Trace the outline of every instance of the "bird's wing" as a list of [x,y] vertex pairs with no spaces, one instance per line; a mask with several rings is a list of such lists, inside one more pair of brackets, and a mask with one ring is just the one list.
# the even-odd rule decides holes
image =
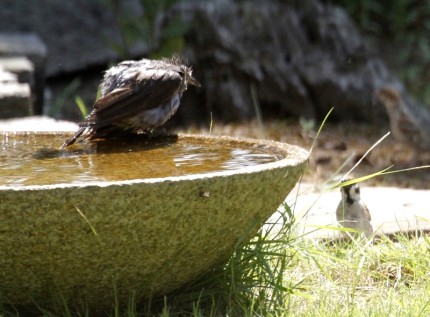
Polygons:
[[363,203],[363,208],[366,220],[371,221],[371,215],[368,208],[366,204]]
[[336,217],[339,222],[344,220],[345,216],[345,211],[346,207],[343,201],[344,200],[341,200],[338,205],[336,211]]
[[154,70],[143,74],[142,73],[135,83],[115,89],[97,100],[94,105],[92,112],[86,121],[90,124],[94,124],[99,127],[107,125],[115,121],[130,118],[140,113],[145,110],[154,108],[168,101],[177,93],[182,81],[180,74],[172,71],[168,72],[164,71]]

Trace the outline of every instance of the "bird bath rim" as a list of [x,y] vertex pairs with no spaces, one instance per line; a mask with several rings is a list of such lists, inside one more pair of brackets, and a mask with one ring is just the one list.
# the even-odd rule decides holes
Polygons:
[[[77,183],[62,183],[43,185],[28,185],[12,186],[0,185],[0,191],[11,190],[16,191],[53,189],[68,188],[81,188],[91,186],[105,187],[115,185],[129,185],[146,183],[175,182],[190,180],[207,179],[215,177],[223,177],[241,174],[255,173],[301,163],[305,157],[309,157],[309,152],[300,147],[286,143],[270,140],[258,139],[243,137],[221,136],[217,136],[198,134],[183,134],[181,132],[178,136],[178,141],[183,140],[199,140],[213,142],[220,142],[262,146],[268,149],[273,148],[282,154],[282,158],[272,162],[268,162],[250,166],[244,166],[236,169],[184,175],[150,178],[143,178],[126,180],[110,181],[96,181]],[[73,134],[69,131],[1,131],[0,134],[28,135],[30,133],[42,135],[61,135],[65,137]]]
[[[251,238],[270,216],[279,208],[302,174],[309,156],[308,152],[296,146],[278,142],[243,138],[191,135],[179,135],[179,140],[193,138],[201,143],[250,146],[259,146],[276,155],[277,161],[230,170],[167,177],[113,181],[99,181],[87,183],[56,183],[48,185],[0,186],[2,201],[0,205],[0,256],[2,263],[0,274],[0,290],[9,303],[16,304],[38,303],[43,306],[50,305],[52,285],[62,296],[62,301],[80,305],[84,301],[91,310],[109,309],[113,300],[127,303],[131,296],[142,299],[153,296],[164,296],[194,280],[231,256],[238,244]],[[118,284],[113,295],[111,288],[113,276]],[[60,140],[66,133],[57,131]]]

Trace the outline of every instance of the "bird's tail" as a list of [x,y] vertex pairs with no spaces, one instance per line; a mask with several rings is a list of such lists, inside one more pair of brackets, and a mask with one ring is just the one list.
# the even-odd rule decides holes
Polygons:
[[86,126],[81,126],[74,134],[73,136],[65,141],[60,148],[60,150],[62,150],[67,147],[75,143],[76,141],[87,128]]

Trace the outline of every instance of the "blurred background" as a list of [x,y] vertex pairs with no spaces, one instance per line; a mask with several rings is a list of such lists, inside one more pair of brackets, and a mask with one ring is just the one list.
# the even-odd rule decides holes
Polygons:
[[[203,84],[201,89],[190,89],[184,95],[180,109],[169,125],[183,129],[193,127],[193,131],[222,126],[216,133],[272,138],[309,147],[322,120],[330,109],[334,108],[314,159],[322,170],[331,170],[353,154],[356,161],[368,146],[389,130],[388,116],[383,105],[374,100],[374,92],[382,87],[391,87],[412,100],[410,107],[426,108],[430,101],[429,67],[430,63],[430,5],[427,1],[381,0],[264,0],[37,0],[0,0],[0,119],[42,114],[53,118],[79,122],[92,107],[103,71],[122,60],[129,59],[170,57],[174,54],[182,55],[194,69],[194,76]],[[391,151],[389,155],[375,155],[366,162],[372,168],[394,163],[407,164],[411,151],[392,140],[380,151]]]

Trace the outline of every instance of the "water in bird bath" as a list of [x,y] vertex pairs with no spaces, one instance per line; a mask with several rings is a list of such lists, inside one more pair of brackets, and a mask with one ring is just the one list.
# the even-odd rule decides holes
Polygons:
[[281,159],[285,156],[267,146],[249,145],[239,142],[215,142],[211,139],[205,140],[189,138],[170,138],[149,143],[138,139],[133,142],[118,141],[93,143],[82,143],[65,150],[57,150],[67,136],[60,133],[2,133],[0,137],[0,186],[13,187],[32,185],[67,184],[76,183],[89,183],[103,181],[117,181],[137,179],[169,177],[229,170],[234,170],[249,166],[271,162]]

